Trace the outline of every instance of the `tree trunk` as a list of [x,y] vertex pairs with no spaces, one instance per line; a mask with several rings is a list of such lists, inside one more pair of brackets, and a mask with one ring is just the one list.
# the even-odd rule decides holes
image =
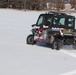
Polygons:
[[24,4],[24,9],[26,12],[26,0],[23,0]]

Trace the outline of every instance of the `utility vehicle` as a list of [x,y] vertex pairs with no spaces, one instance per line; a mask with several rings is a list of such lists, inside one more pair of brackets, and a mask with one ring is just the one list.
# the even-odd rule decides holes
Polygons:
[[52,46],[52,49],[57,49],[58,50],[64,45],[73,45],[74,48],[76,48],[76,36],[75,21],[75,16],[68,15],[65,13],[52,12],[48,12],[50,13],[40,14],[40,15],[35,25],[34,23],[32,26],[32,31],[31,29],[32,33],[33,34],[28,35],[27,40],[26,38],[27,44],[31,44],[32,45],[36,44],[36,42],[43,42],[47,44],[51,44],[49,45]]

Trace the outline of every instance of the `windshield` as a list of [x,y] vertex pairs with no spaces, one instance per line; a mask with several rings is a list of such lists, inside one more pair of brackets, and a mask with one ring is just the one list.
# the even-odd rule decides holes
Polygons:
[[43,16],[40,16],[37,22],[37,25],[40,26],[42,25],[43,21]]

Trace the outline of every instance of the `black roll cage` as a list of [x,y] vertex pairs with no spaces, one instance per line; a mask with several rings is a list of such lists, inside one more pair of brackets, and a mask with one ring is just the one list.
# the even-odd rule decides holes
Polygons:
[[[39,20],[40,16],[43,16],[43,21],[41,25],[40,26],[42,29],[43,27],[43,25],[51,27],[62,28],[71,29],[75,29],[75,17],[73,16],[67,15],[63,13],[60,14],[56,13],[52,13],[54,14],[47,13],[49,14],[41,14],[38,19],[36,23],[36,26],[39,26],[37,24]],[[54,18],[54,17],[61,18],[65,18],[65,25],[60,25],[56,24],[56,25],[53,24]],[[73,26],[69,27],[68,24],[68,20],[69,18],[74,19],[73,22]],[[49,15],[50,16],[52,21],[51,21],[50,25],[47,25],[46,19],[47,21],[47,15]],[[57,22],[58,22],[58,21],[57,20]]]

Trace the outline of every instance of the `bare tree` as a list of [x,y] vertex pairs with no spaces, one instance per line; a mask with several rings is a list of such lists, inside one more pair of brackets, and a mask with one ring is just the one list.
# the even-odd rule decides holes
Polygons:
[[56,0],[56,3],[57,11],[61,11],[59,10],[64,9],[64,2],[65,4],[64,0]]
[[60,9],[64,9],[65,7],[64,8],[65,1],[63,0],[50,0],[51,10],[52,8],[58,11],[59,13]]
[[22,0],[23,2],[23,7],[25,10],[26,12],[26,0]]
[[73,9],[74,7],[76,11],[76,0],[71,0],[70,3]]

